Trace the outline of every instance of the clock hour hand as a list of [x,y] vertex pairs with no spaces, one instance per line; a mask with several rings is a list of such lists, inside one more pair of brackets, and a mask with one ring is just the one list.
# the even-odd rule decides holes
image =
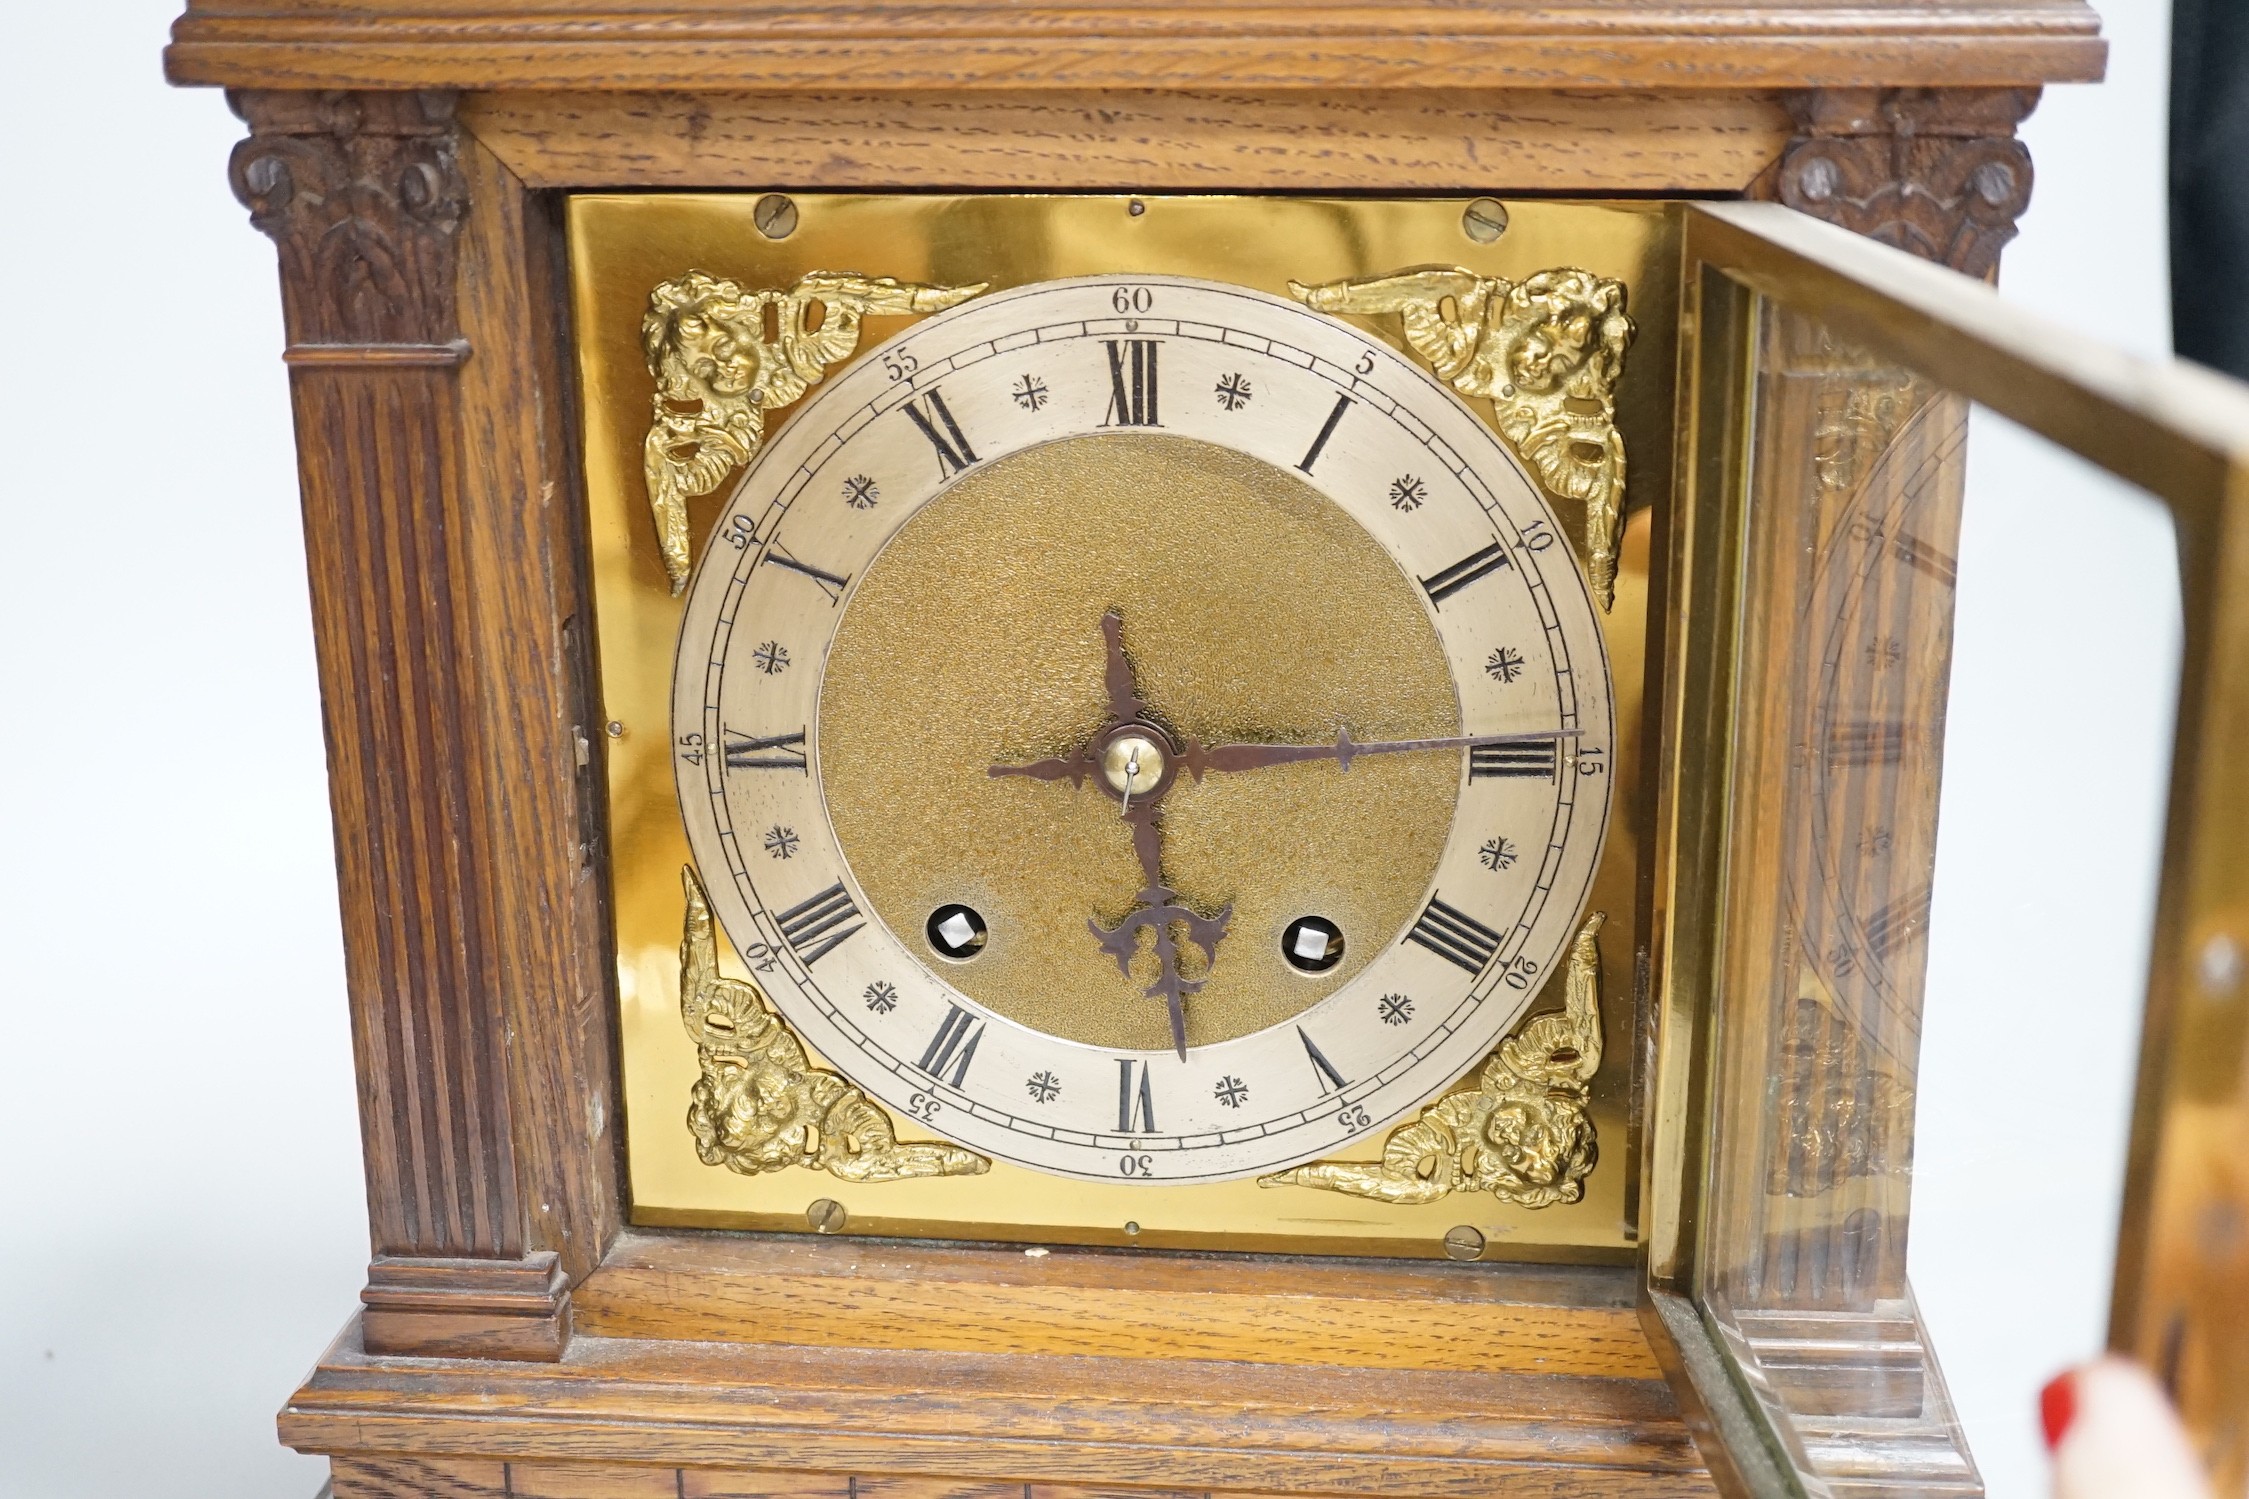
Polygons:
[[1114,928],[1103,927],[1098,920],[1088,920],[1088,928],[1102,950],[1115,959],[1121,972],[1130,978],[1132,963],[1139,950],[1139,930],[1149,929],[1158,966],[1155,981],[1142,991],[1146,996],[1165,1000],[1175,1052],[1183,1062],[1187,1051],[1184,999],[1202,989],[1205,979],[1187,979],[1180,973],[1177,928],[1184,925],[1187,941],[1201,949],[1207,966],[1214,964],[1218,945],[1226,933],[1232,913],[1231,902],[1209,918],[1178,902],[1177,893],[1163,883],[1161,868],[1161,843],[1157,823],[1159,806],[1155,799],[1131,800],[1129,786],[1122,817],[1131,826],[1134,846],[1146,883],[1136,898],[1136,907]]
[[[1143,927],[1149,932],[1158,966],[1155,980],[1142,993],[1165,1000],[1174,1050],[1184,1062],[1187,1052],[1184,1000],[1203,987],[1232,917],[1231,903],[1208,917],[1185,905],[1162,878],[1159,806],[1175,779],[1177,743],[1151,721],[1123,647],[1121,615],[1112,609],[1102,617],[1109,724],[1090,741],[1065,755],[1020,763],[995,763],[987,767],[989,777],[1016,776],[1083,786],[1087,779],[1120,801],[1120,816],[1129,826],[1144,882],[1131,911],[1113,928],[1089,918],[1088,931],[1129,980]],[[1181,930],[1187,943],[1203,951],[1207,976],[1190,980],[1180,972]]]
[[[1105,646],[1105,687],[1112,729],[1143,722],[1149,706],[1139,697],[1133,671],[1122,645],[1122,616],[1113,609],[1103,615],[1101,625]],[[1067,780],[1081,788],[1088,776],[1099,772],[1099,758],[1092,745],[1082,745],[1068,755],[1015,764],[999,763],[987,767],[990,777],[1021,776],[1044,781]],[[1130,793],[1125,794],[1126,812],[1130,812]]]
[[1020,764],[998,763],[990,765],[987,774],[992,777],[1020,776],[1045,781],[1068,780],[1075,786],[1082,786],[1086,777],[1096,771],[1095,761],[1081,748],[1064,757],[1051,757]]
[[1339,730],[1335,743],[1315,745],[1236,744],[1208,746],[1191,739],[1180,761],[1199,782],[1208,771],[1239,771],[1297,762],[1333,759],[1347,772],[1353,759],[1367,755],[1434,750],[1470,748],[1502,744],[1546,742],[1578,737],[1581,731],[1573,729],[1548,730],[1357,743],[1351,739],[1347,727]]
[[1146,883],[1150,886],[1161,885],[1161,843],[1156,821],[1158,806],[1152,799],[1135,806],[1127,806],[1123,817],[1131,826],[1135,851],[1141,865]]

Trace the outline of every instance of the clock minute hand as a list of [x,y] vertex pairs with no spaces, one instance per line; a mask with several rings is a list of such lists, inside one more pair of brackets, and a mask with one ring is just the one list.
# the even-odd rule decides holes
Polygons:
[[1149,705],[1139,696],[1134,671],[1124,651],[1122,640],[1122,619],[1119,612],[1113,609],[1103,615],[1101,622],[1105,648],[1105,689],[1113,722],[1121,724],[1145,719]]
[[1579,737],[1579,729],[1549,730],[1356,743],[1344,727],[1332,744],[1314,745],[1235,744],[1208,746],[1191,739],[1181,762],[1199,782],[1207,771],[1239,771],[1297,762],[1333,759],[1347,772],[1353,759],[1367,755],[1476,747],[1512,743],[1543,742]]

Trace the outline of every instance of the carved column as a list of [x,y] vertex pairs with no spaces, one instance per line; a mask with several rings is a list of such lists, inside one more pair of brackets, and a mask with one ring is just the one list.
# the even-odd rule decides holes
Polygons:
[[2013,131],[2037,104],[2039,89],[1808,90],[1789,95],[1786,102],[1799,130],[1759,192],[1792,208],[1981,278],[1994,276],[2001,248],[2016,234],[2016,221],[2028,204],[2033,181],[2030,155]]
[[[597,1260],[616,1217],[598,926],[580,604],[575,589],[576,511],[561,462],[563,385],[515,343],[551,312],[525,229],[526,197],[503,182],[472,208],[490,162],[456,128],[450,93],[249,93],[233,99],[252,131],[230,162],[235,191],[279,249],[362,1120],[373,1252],[363,1330],[371,1351],[556,1358],[568,1336],[567,1282]],[[498,346],[479,356],[463,336],[466,317]]]

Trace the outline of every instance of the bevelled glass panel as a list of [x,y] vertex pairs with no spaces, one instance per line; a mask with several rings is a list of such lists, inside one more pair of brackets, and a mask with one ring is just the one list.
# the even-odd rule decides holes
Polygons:
[[[1809,1493],[1948,1494],[2035,1493],[2044,1480],[2032,1434],[2038,1382],[2099,1348],[2150,928],[2178,656],[2176,568],[2168,517],[2156,502],[1914,372],[1840,338],[1816,317],[1761,298],[1750,326],[1729,744],[1713,759],[1725,781],[1722,924],[1713,972],[1707,1148],[1693,1261],[1696,1304],[1779,1456]],[[2079,913],[2009,971],[1988,962],[1991,941],[2023,910]],[[1961,1339],[1914,1294],[1915,1279],[1936,1285]],[[1940,1344],[1975,1398],[1956,1404],[1935,1351]],[[1956,619],[1983,655],[1955,674]],[[2012,675],[2004,664],[2037,621],[2045,634]],[[2002,713],[1954,701],[1963,684],[2006,704]],[[2043,571],[2009,565],[2022,545],[2043,546]],[[2080,653],[2083,670],[2042,670],[2047,653]],[[1922,1044],[1943,1037],[1932,1095]],[[2067,526],[2067,536],[2028,543],[2025,532]]]

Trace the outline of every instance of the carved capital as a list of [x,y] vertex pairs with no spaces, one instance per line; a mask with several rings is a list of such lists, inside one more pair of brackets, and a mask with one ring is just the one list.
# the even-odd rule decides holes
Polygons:
[[388,93],[244,91],[230,94],[230,103],[252,129],[230,159],[230,181],[255,226],[273,238],[280,252],[290,336],[293,344],[445,345],[458,338],[454,288],[457,238],[468,196],[457,158],[454,93],[438,91]]
[[2038,101],[2037,89],[1800,90],[1786,99],[1799,131],[1762,185],[1762,194],[1801,211],[1977,277],[1990,277],[2029,200],[2033,178],[2029,153],[2013,132]]

